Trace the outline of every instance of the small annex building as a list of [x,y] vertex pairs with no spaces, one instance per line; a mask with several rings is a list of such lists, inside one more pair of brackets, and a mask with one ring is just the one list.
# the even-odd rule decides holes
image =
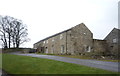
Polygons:
[[107,47],[108,52],[113,55],[118,56],[120,56],[120,29],[115,28],[103,39],[106,40],[108,46]]

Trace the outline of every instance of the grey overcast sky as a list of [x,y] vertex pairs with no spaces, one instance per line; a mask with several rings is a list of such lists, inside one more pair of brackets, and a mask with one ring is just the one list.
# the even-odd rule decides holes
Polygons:
[[93,37],[96,39],[104,39],[107,34],[115,27],[116,28],[118,28],[118,4],[119,0],[0,0],[0,15],[4,15],[2,16],[8,15],[18,19],[21,19],[28,27],[28,31],[29,35],[28,36],[31,40],[31,41],[26,43],[21,47],[33,47],[33,44],[38,41],[47,37],[53,35],[62,31],[70,28],[78,24],[83,23],[90,29],[93,34]]

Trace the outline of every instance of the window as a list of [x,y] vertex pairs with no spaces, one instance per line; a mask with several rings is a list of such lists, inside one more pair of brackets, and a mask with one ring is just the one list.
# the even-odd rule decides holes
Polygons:
[[51,53],[54,54],[54,45],[52,45],[51,49]]
[[85,35],[86,35],[86,33],[82,33]]
[[90,52],[91,51],[91,47],[89,45],[87,48],[87,52]]
[[91,52],[91,47],[87,45],[84,45],[84,51],[89,52]]
[[61,33],[60,38],[61,39],[63,39],[63,35]]
[[113,43],[116,43],[117,41],[117,39],[115,37],[113,40]]
[[45,40],[43,43],[45,44]]
[[48,40],[45,42],[48,43]]
[[52,41],[54,41],[54,38],[52,38]]
[[61,45],[61,53],[64,53],[64,45]]
[[46,53],[48,53],[48,48],[46,46]]

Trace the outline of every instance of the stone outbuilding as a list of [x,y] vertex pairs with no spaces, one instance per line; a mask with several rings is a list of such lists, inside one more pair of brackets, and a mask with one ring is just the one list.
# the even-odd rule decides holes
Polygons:
[[120,48],[120,44],[119,39],[120,41],[120,29],[115,28],[105,37],[104,41],[105,39],[108,45],[107,47],[110,54],[118,56],[120,53],[119,54]]

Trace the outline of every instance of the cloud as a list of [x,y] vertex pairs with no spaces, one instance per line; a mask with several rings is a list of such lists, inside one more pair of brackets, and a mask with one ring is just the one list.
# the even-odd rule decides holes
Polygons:
[[1,0],[0,7],[0,11],[1,15],[9,15],[16,18],[21,19],[24,23],[28,25],[29,38],[30,36],[31,40],[32,41],[24,45],[27,47],[32,47],[33,43],[34,43],[44,38],[62,31],[70,28],[74,26],[83,22],[84,22],[89,29],[93,32],[94,36],[94,38],[98,38],[103,39],[112,29],[113,28],[118,26],[118,8],[117,3],[118,5],[118,0]]

